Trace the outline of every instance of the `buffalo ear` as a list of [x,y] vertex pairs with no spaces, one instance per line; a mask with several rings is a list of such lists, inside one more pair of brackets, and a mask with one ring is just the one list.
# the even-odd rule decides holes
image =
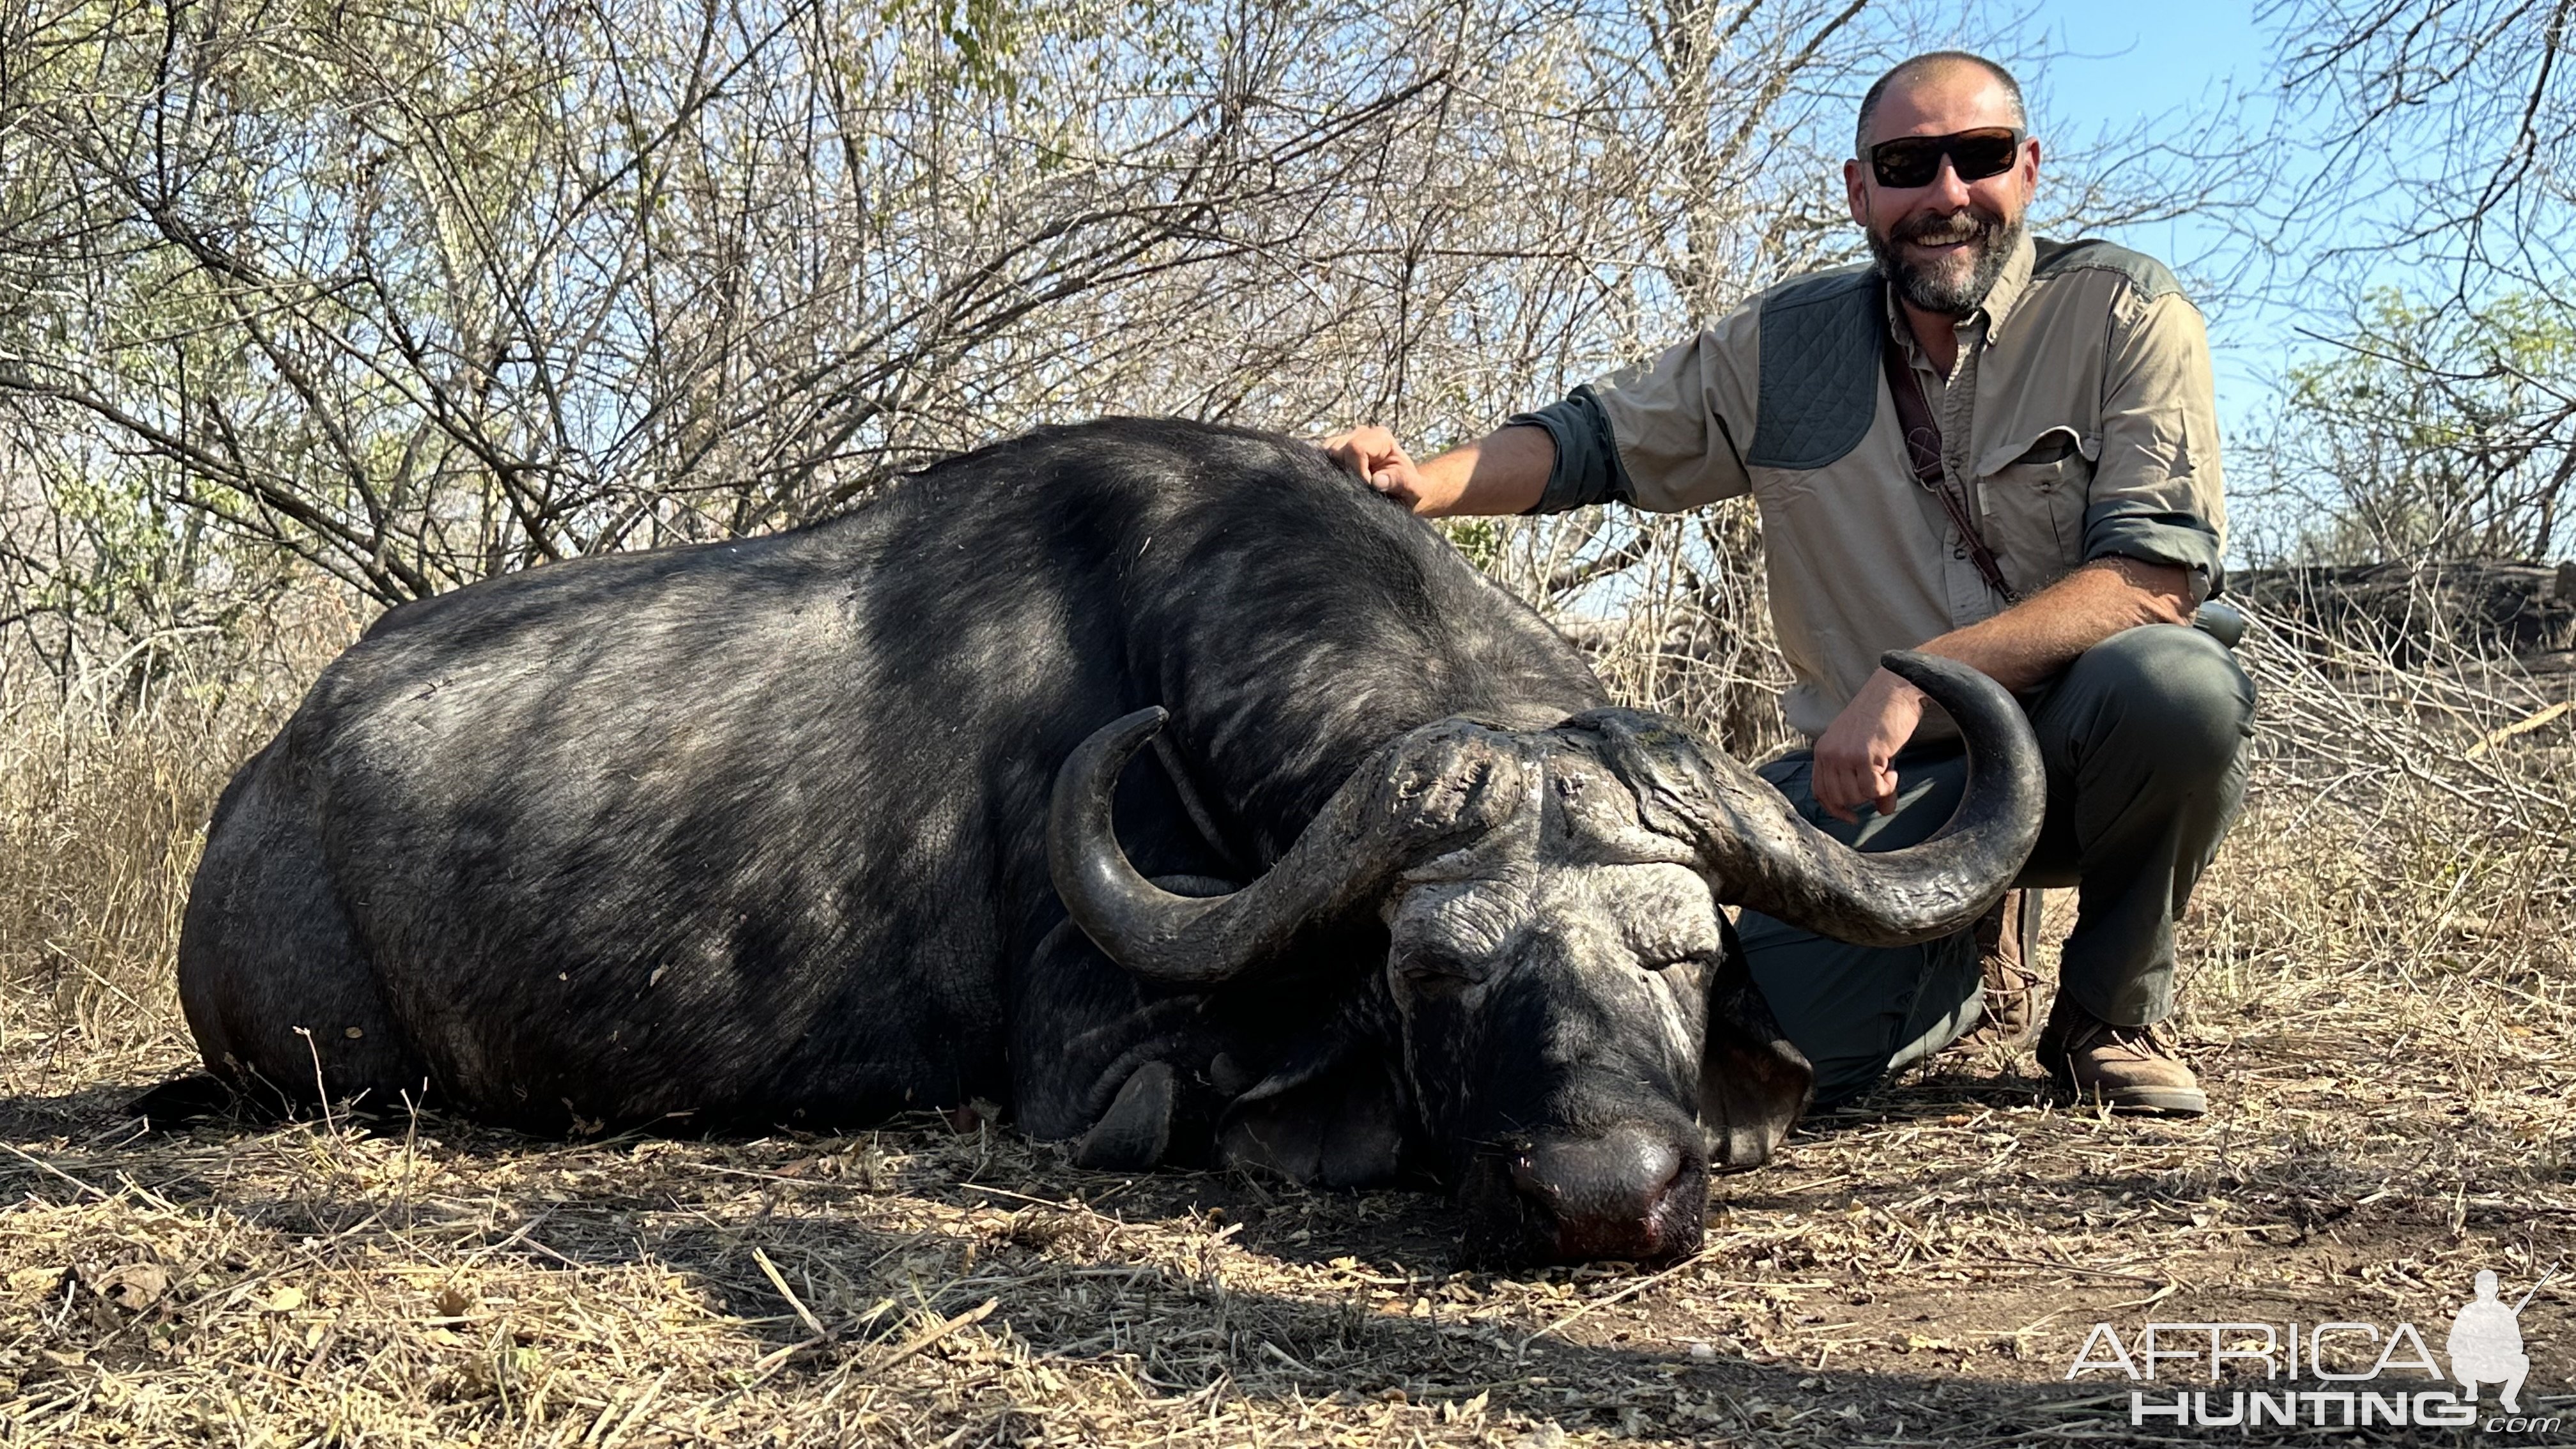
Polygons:
[[1716,1163],[1742,1169],[1763,1164],[1812,1102],[1815,1072],[1806,1057],[1784,1034],[1750,973],[1735,927],[1721,915],[1723,956],[1709,987],[1700,1080],[1700,1117],[1711,1138]]

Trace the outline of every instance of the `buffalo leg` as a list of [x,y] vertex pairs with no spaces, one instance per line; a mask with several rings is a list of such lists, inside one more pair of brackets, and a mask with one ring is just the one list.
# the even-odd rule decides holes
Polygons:
[[1097,1170],[1142,1170],[1158,1165],[1167,1155],[1178,1104],[1174,1071],[1167,1061],[1147,1061],[1129,1074],[1106,1112],[1079,1141],[1075,1155],[1078,1165]]
[[1021,1128],[1041,1140],[1083,1138],[1078,1154],[1086,1165],[1140,1170],[1166,1160],[1193,1162],[1206,1158],[1221,1098],[1208,1080],[1210,1063],[1223,1046],[1222,1034],[1204,1013],[1205,995],[1147,984],[1117,966],[1068,920],[1046,935],[1022,975],[1013,1028],[1013,1096]]
[[274,778],[275,755],[265,754],[248,765],[219,806],[184,918],[178,954],[178,983],[184,1012],[210,1073],[263,1106],[290,1111],[324,1097],[333,1106],[359,1103],[378,1111],[398,1108],[405,1092],[416,1100],[424,1093],[427,1071],[388,1006],[336,895],[309,825]]

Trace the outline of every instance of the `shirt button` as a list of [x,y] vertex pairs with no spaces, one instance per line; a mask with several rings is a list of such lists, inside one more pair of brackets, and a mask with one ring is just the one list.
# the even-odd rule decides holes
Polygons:
[[1968,556],[1964,546],[1960,548],[1954,548],[1953,556],[1955,560],[1965,560]]

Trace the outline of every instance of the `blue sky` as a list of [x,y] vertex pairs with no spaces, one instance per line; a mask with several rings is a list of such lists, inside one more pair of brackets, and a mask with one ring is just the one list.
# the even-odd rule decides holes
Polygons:
[[[2025,68],[2035,130],[2079,144],[2144,125],[2151,134],[2183,134],[2222,104],[2239,110],[2271,88],[2271,37],[2255,21],[2253,0],[2161,0],[2151,5],[2108,3],[2103,0],[2038,0],[2025,6],[2024,40],[2053,53],[2042,65]],[[2212,317],[2223,427],[2241,438],[2266,401],[2269,387],[2297,343],[2289,317],[2271,308],[2229,308]],[[2113,239],[2184,267],[2223,242],[2223,232],[2178,221],[2105,233]]]
[[2028,8],[2027,34],[2048,39],[2061,53],[2045,63],[2044,75],[2031,77],[2043,127],[2072,126],[2077,132],[2169,120],[2198,106],[2230,80],[2252,89],[2268,85],[2269,44],[2255,24],[2249,0],[2162,0],[2151,7],[2086,0],[2039,0]]

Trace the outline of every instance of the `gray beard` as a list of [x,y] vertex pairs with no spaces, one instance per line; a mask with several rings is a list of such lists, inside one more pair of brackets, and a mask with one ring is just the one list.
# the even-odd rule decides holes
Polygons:
[[1904,261],[1895,240],[1869,231],[1867,242],[1882,275],[1893,280],[1902,299],[1918,309],[1939,315],[1964,317],[1982,304],[2012,257],[2023,234],[2024,224],[2018,220],[2010,224],[1990,223],[1970,212],[1980,225],[1974,264],[1957,284]]

